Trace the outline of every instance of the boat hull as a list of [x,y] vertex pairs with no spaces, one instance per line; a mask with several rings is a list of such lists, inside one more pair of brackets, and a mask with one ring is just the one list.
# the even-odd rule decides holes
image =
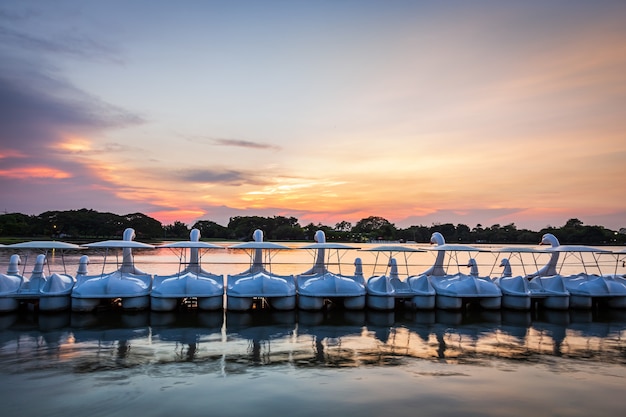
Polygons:
[[63,311],[69,309],[71,306],[71,298],[69,294],[68,295],[41,297],[39,300],[39,310],[43,312],[48,312]]
[[532,299],[530,295],[511,295],[503,293],[501,302],[503,308],[515,310],[527,310],[531,309],[532,305]]
[[19,306],[19,300],[14,298],[7,297],[3,297],[1,298],[0,299],[0,312],[4,313],[9,312],[11,312],[17,310]]

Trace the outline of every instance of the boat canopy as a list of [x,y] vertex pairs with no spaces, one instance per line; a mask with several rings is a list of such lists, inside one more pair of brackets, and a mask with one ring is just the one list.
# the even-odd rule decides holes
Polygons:
[[180,242],[175,242],[159,245],[158,248],[186,248],[207,249],[224,249],[226,247],[206,242],[196,241],[182,241]]
[[97,242],[86,244],[80,245],[89,248],[138,248],[155,248],[155,246],[149,244],[128,240],[109,240],[105,241]]
[[361,248],[339,243],[325,242],[319,242],[300,247],[299,249],[321,249],[352,250],[360,249]]
[[230,246],[229,248],[234,249],[269,249],[267,250],[276,249],[291,249],[284,245],[279,244],[271,242],[259,241],[252,241]]
[[362,251],[381,252],[424,252],[427,250],[420,248],[416,248],[397,245],[384,245],[365,249],[361,249]]
[[19,249],[82,249],[82,247],[78,245],[59,241],[31,241],[8,245],[6,248]]
[[426,247],[425,249],[429,251],[435,251],[468,252],[489,252],[489,250],[474,247],[469,245],[447,244],[438,245],[433,247]]

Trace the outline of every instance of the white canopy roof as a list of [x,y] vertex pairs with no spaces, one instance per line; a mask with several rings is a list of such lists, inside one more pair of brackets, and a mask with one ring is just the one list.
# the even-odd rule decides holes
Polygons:
[[358,249],[360,248],[344,244],[338,243],[327,242],[324,242],[320,243],[316,243],[303,246],[298,249],[338,249],[353,250]]
[[383,252],[425,252],[426,249],[409,247],[397,245],[382,245],[384,246],[379,246],[371,248],[361,249],[362,251]]
[[108,240],[106,241],[97,242],[81,245],[89,248],[153,248],[155,246],[139,242],[124,240]]
[[8,245],[6,248],[25,249],[81,249],[81,247],[77,245],[69,243],[58,241],[31,241]]
[[230,246],[229,248],[238,249],[291,249],[288,247],[280,244],[269,242],[260,241],[262,242],[253,241],[249,241],[251,242],[246,242]]
[[179,242],[173,242],[165,244],[158,246],[158,248],[188,248],[209,249],[213,248],[218,249],[224,249],[226,247],[206,242],[196,241],[181,241]]
[[545,251],[548,252],[582,252],[603,253],[611,253],[611,251],[606,249],[597,248],[588,246],[580,245],[558,245],[560,246],[546,248]]
[[488,252],[488,250],[477,248],[469,245],[451,244],[442,244],[444,245],[439,245],[432,247],[427,247],[424,249],[431,251],[449,251],[464,252],[462,251],[469,252]]
[[503,248],[497,248],[492,250],[493,252],[512,253],[545,253],[547,252],[547,248],[540,248],[540,249],[533,247],[505,247]]

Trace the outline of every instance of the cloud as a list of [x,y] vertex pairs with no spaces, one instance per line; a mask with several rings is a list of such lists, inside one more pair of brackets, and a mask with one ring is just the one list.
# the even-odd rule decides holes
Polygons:
[[83,34],[77,34],[76,29],[69,26],[61,27],[54,32],[49,32],[44,36],[38,36],[32,31],[17,30],[8,26],[17,22],[23,25],[31,23],[38,27],[50,17],[27,11],[12,11],[0,10],[0,22],[4,23],[0,28],[0,44],[5,49],[16,51],[25,51],[30,54],[45,55],[63,55],[82,60],[101,61],[120,64],[124,62],[118,49]]
[[178,175],[182,180],[195,182],[198,183],[221,184],[232,185],[237,186],[246,184],[249,185],[264,185],[269,182],[254,174],[249,172],[236,170],[224,169],[190,169],[192,170],[181,171]]
[[267,150],[275,150],[277,151],[282,149],[281,147],[270,143],[259,142],[239,139],[217,138],[187,137],[187,140],[197,143],[231,147],[236,147],[252,149]]
[[214,143],[223,146],[228,146],[248,148],[257,149],[261,149],[280,150],[281,148],[275,145],[250,141],[233,139],[213,139]]

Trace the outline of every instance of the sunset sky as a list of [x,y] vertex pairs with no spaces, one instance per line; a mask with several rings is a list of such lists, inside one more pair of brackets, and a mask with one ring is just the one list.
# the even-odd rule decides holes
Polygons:
[[295,216],[302,226],[312,222],[333,226],[343,220],[354,223],[367,216],[382,216],[399,227],[459,222],[471,226],[515,223],[517,227],[538,230],[546,226],[561,226],[571,218],[617,230],[626,226],[626,1],[365,1],[163,1],[3,0],[0,6],[0,211],[28,213],[86,208],[120,214],[143,212],[166,224],[209,219],[225,226],[232,216]]

